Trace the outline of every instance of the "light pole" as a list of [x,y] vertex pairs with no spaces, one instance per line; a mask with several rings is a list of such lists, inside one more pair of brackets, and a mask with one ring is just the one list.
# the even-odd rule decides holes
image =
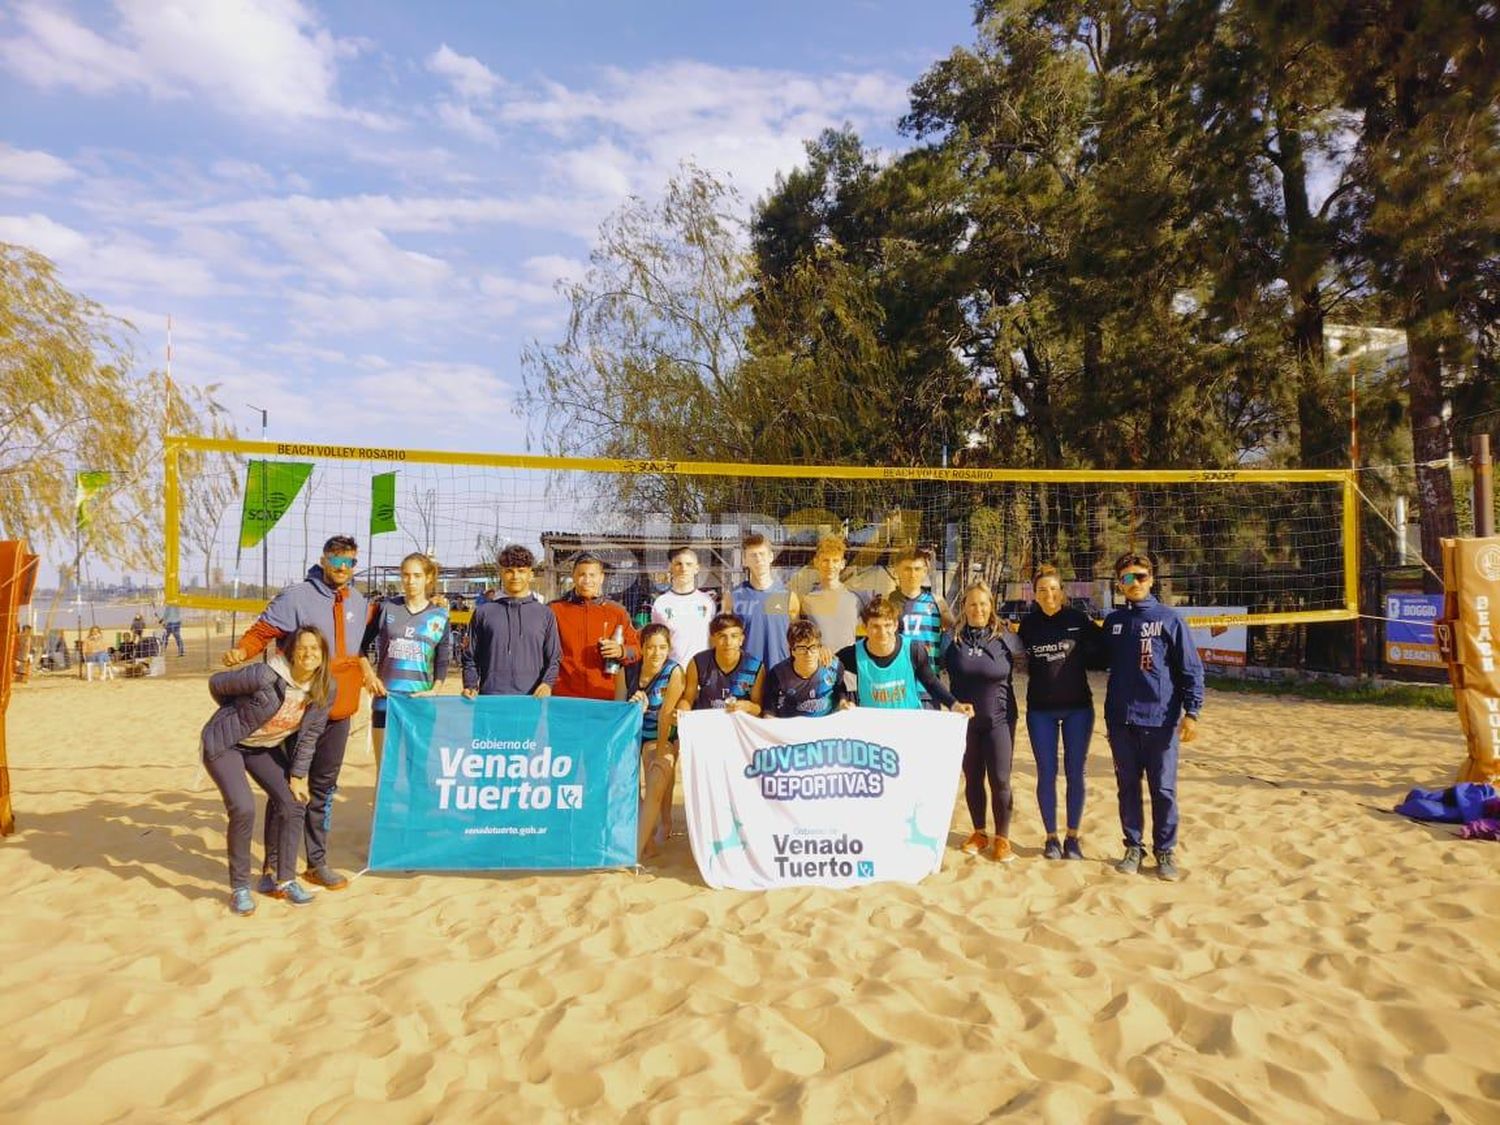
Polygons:
[[[268,560],[268,546],[267,537],[262,535],[262,599],[269,599]],[[270,503],[267,491],[267,462],[263,451],[261,461],[261,502],[264,507]],[[261,417],[261,442],[266,442],[268,425],[268,409],[246,403],[248,408],[259,413]]]

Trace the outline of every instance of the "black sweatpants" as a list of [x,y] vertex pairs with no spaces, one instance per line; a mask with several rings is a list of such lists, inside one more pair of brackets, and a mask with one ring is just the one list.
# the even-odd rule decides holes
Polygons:
[[[351,719],[347,718],[329,722],[317,743],[308,774],[311,798],[306,808],[304,827],[307,861],[310,868],[326,863],[328,833],[331,826],[332,804],[347,745]],[[266,829],[267,864],[274,864],[280,854],[277,842],[281,837],[279,827],[268,809]],[[294,867],[298,849],[294,834],[291,860]]]
[[274,862],[270,842],[267,846],[267,862],[274,864],[278,884],[295,878],[298,843],[304,817],[304,806],[293,797],[288,784],[289,761],[281,748],[259,749],[236,746],[204,762],[205,768],[223,796],[229,816],[227,839],[231,890],[250,886],[251,857],[250,852],[256,805],[249,783],[252,777],[268,797],[266,824],[269,839],[274,819],[276,825],[278,852]]
[[963,767],[966,803],[975,829],[983,832],[986,823],[985,784],[988,778],[996,835],[1008,838],[1013,808],[1013,797],[1011,782],[1016,716],[1012,715],[1005,722],[971,718],[967,727]]

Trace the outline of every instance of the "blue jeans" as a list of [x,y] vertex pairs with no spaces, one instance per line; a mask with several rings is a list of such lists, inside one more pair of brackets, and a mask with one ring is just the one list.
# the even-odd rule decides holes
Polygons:
[[1080,826],[1086,795],[1085,766],[1094,723],[1094,710],[1089,707],[1058,710],[1028,710],[1026,717],[1027,730],[1037,767],[1037,799],[1045,831],[1049,836],[1057,833],[1056,783],[1059,763],[1058,750],[1060,731],[1063,750],[1063,764],[1066,780],[1066,812],[1068,829],[1076,832]]
[[1119,796],[1119,811],[1125,847],[1143,847],[1144,821],[1141,781],[1143,774],[1149,790],[1152,811],[1153,851],[1157,854],[1173,851],[1176,845],[1179,816],[1176,791],[1179,750],[1176,725],[1155,727],[1108,723],[1108,735],[1114,760]]

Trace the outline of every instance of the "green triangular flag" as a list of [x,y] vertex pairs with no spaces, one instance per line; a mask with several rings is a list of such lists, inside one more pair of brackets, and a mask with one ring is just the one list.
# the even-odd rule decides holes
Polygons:
[[313,469],[313,463],[250,460],[247,467],[247,477],[239,546],[246,548],[259,544],[277,523],[294,501]]
[[371,483],[371,503],[370,532],[372,536],[379,533],[397,531],[395,510],[396,472],[373,475]]
[[75,522],[79,530],[86,530],[90,524],[90,502],[95,495],[110,485],[112,478],[112,472],[104,470],[79,470],[75,477]]

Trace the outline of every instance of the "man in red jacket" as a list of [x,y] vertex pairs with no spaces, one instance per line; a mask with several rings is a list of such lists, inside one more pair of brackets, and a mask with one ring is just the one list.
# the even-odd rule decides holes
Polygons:
[[[561,670],[554,687],[555,695],[606,700],[614,700],[613,670],[606,671],[606,662],[633,663],[639,660],[639,638],[628,613],[622,605],[603,597],[604,563],[597,555],[585,551],[575,558],[573,566],[573,590],[549,604],[557,620],[562,649]],[[621,639],[614,639],[617,628]]]

